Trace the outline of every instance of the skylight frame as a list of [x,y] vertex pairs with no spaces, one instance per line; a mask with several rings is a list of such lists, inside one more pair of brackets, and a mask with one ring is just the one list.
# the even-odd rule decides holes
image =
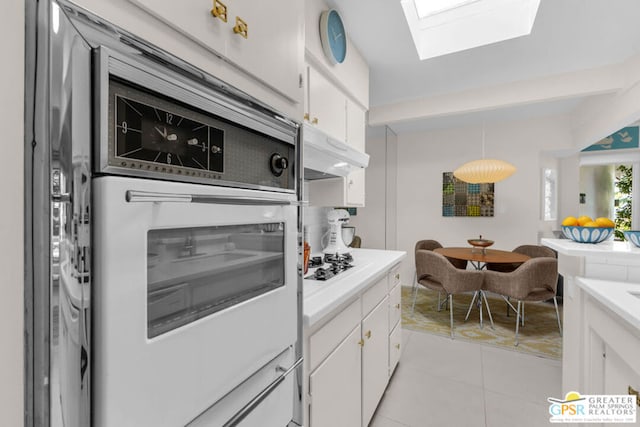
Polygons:
[[432,13],[423,18],[418,15],[418,7],[415,0],[400,0],[420,61],[431,58],[503,41],[530,34],[539,8],[540,0],[457,0],[455,6]]

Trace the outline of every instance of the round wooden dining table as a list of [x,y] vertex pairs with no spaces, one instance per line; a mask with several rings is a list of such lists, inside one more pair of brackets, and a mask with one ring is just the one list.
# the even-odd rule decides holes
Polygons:
[[[507,251],[491,249],[484,249],[473,247],[446,247],[434,249],[434,252],[438,253],[446,257],[470,261],[477,270],[481,270],[485,268],[487,263],[499,263],[520,264],[531,258],[528,255]],[[483,300],[486,305],[492,328],[494,328],[491,312],[484,292],[481,290],[474,293],[473,297],[465,318],[467,320],[475,301],[477,301],[477,305],[479,312],[480,327],[482,328],[483,324],[483,313],[482,306]]]
[[483,269],[486,263],[522,263],[531,258],[529,256],[515,252],[491,249],[482,249],[471,247],[447,247],[434,249],[433,251],[447,257],[471,261],[475,268],[479,270]]

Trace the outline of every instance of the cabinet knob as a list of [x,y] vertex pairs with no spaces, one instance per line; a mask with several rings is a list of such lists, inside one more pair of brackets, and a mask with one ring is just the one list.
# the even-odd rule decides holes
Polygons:
[[634,395],[636,398],[636,403],[640,408],[640,393],[639,391],[634,389],[630,384],[628,387],[628,394],[630,395]]
[[370,339],[372,334],[370,330],[365,333],[365,337],[368,339]]
[[213,0],[213,7],[211,10],[211,14],[216,18],[220,19],[224,22],[226,23],[228,19],[227,16],[227,7],[225,4],[218,0]]
[[303,117],[304,120],[308,121],[310,120],[310,116],[309,113],[305,113]]
[[398,302],[395,306],[396,309],[400,309],[400,305]]
[[318,124],[319,121],[317,117],[314,117],[311,122],[313,124]]
[[364,339],[360,339],[358,342],[358,344],[362,347],[363,347],[365,343]]
[[233,32],[240,35],[246,39],[248,39],[248,24],[243,20],[239,17],[236,17],[236,24],[233,28]]
[[399,351],[400,347],[400,344],[396,344],[395,346],[397,350],[398,349]]
[[395,274],[395,279],[398,280],[400,279],[400,274],[398,273]]

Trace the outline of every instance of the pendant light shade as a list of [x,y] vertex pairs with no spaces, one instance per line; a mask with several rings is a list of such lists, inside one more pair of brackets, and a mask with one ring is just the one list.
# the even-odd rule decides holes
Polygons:
[[465,182],[474,184],[483,183],[494,183],[503,180],[507,178],[516,172],[516,168],[511,164],[501,160],[484,158],[485,150],[485,131],[483,123],[482,130],[482,159],[471,161],[462,165],[452,173],[455,177]]
[[454,171],[453,173],[456,178],[469,183],[494,183],[505,179],[513,174],[517,169],[511,164],[502,160],[490,159],[482,159],[480,160],[475,160],[464,164]]

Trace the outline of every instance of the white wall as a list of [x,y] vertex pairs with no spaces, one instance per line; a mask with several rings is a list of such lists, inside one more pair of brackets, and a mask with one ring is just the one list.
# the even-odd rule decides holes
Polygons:
[[540,230],[540,209],[541,151],[571,147],[571,133],[565,117],[551,117],[486,126],[486,158],[497,158],[510,162],[516,166],[517,172],[511,177],[495,184],[495,216],[486,218],[472,217],[442,217],[442,173],[452,171],[464,163],[481,157],[481,127],[458,128],[446,130],[398,135],[398,183],[397,187],[398,207],[398,249],[407,251],[408,257],[403,266],[402,277],[413,277],[413,250],[416,241],[429,238],[438,240],[445,246],[468,246],[467,239],[481,236],[495,241],[493,248],[510,250],[521,244],[537,244]]
[[3,150],[3,165],[0,169],[0,193],[2,197],[0,212],[0,278],[1,289],[0,310],[2,317],[0,327],[0,426],[23,426],[23,370],[23,312],[24,308],[23,257],[23,205],[24,201],[23,184],[23,167],[24,45],[24,2],[18,1],[3,2],[3,24],[0,30],[0,51],[5,59],[0,70],[0,126],[3,130],[2,144]]

